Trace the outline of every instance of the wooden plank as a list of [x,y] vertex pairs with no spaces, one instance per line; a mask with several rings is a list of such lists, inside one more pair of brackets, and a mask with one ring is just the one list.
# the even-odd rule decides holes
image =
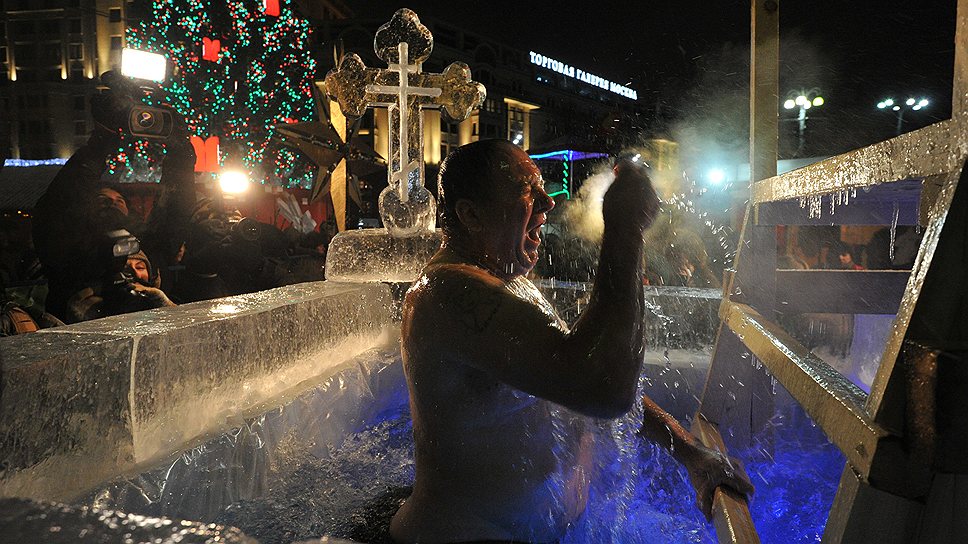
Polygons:
[[822,161],[800,169],[753,183],[752,202],[756,204],[831,193],[849,189],[946,174],[961,168],[962,151],[968,143],[968,138],[960,122],[951,119],[857,150]]
[[[968,201],[965,191],[958,192],[960,169],[940,177],[941,189],[930,209],[919,252],[902,298],[896,320],[870,391],[867,408],[881,426],[896,432],[903,428],[904,398],[903,373],[894,371],[903,343],[908,334],[908,326],[917,320],[916,314],[924,317],[931,323],[936,316],[930,315],[937,310],[929,300],[933,297],[941,307],[950,306],[945,314],[947,324],[955,326],[965,321],[951,317],[952,305],[957,299],[953,293],[935,289],[927,293],[923,292],[936,253],[945,244],[941,244],[943,230],[950,213],[952,218],[964,217],[963,203],[954,207],[956,193],[963,202]],[[941,260],[947,261],[947,268],[934,274],[952,274],[951,280],[956,281],[963,279],[963,262],[957,263],[957,255],[949,255]],[[927,297],[922,303],[921,297]]]
[[[720,486],[714,491],[713,506],[713,521],[719,543],[752,544],[758,544],[760,541],[750,514],[746,497],[730,488]],[[698,437],[705,447],[727,454],[726,446],[716,426],[700,416],[694,419],[692,429],[693,434]]]
[[777,309],[787,315],[810,313],[870,314],[897,314],[911,271],[879,270],[875,271],[833,270],[776,270]]
[[866,543],[889,544],[906,544],[914,541],[922,505],[916,501],[906,499],[877,490],[862,482],[848,465],[843,470],[839,486],[825,527],[822,544],[851,544]]
[[871,461],[881,439],[888,434],[875,424],[864,408],[866,396],[858,387],[804,347],[776,324],[769,322],[749,306],[731,302],[724,304],[723,317],[726,324],[755,356],[761,361],[821,428],[828,437],[846,456],[852,467],[865,478],[870,469]]
[[748,350],[730,329],[721,323],[719,329],[711,363],[702,395],[699,411],[696,420],[702,417],[716,425],[725,433],[731,447],[742,448],[751,446],[753,430],[751,426],[753,405],[752,388],[747,386],[754,371]]
[[751,59],[750,82],[750,149],[751,181],[757,181],[775,176],[778,144],[778,100],[779,16],[778,0],[752,0],[751,5]]

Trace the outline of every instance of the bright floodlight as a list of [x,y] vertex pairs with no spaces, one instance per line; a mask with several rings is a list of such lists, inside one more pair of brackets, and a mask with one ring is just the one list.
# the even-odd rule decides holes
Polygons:
[[715,185],[718,185],[724,182],[726,177],[725,171],[718,168],[714,168],[709,171],[707,175],[709,182]]
[[923,107],[919,105],[914,105],[912,108],[912,110],[916,111],[921,109]]
[[926,107],[929,103],[930,102],[926,99],[921,99],[918,104],[918,105],[922,107]]
[[801,95],[797,97],[796,96],[795,103],[797,105],[804,106],[804,105],[809,103],[809,101],[805,96]]
[[219,183],[222,191],[226,194],[240,194],[246,192],[249,187],[249,181],[247,175],[241,171],[229,170],[222,173],[219,178]]
[[884,101],[884,104],[887,106],[893,106],[894,104],[894,100],[889,98]]
[[824,100],[822,96],[816,96],[812,101],[812,105],[818,107],[823,105],[824,104]]
[[167,62],[166,57],[160,54],[128,48],[123,48],[121,58],[121,73],[129,77],[154,81],[159,83],[164,81],[166,76]]
[[915,100],[914,98],[909,98],[906,102],[905,101],[906,105],[910,106],[914,105],[916,101]]
[[892,107],[893,112],[894,111],[899,111],[901,109],[900,106],[895,105],[895,106]]
[[795,101],[792,99],[787,99],[784,103],[783,105],[785,109],[793,109],[796,105]]
[[812,107],[810,101],[806,101],[801,107],[805,110],[809,109]]
[[876,104],[878,109],[882,109],[886,107],[888,105],[883,101],[880,102]]

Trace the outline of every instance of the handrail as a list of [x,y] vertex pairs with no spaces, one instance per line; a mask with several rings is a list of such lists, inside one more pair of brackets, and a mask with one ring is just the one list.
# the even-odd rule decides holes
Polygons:
[[[728,487],[720,486],[715,489],[712,508],[713,512],[713,521],[719,543],[750,544],[759,544],[760,540],[757,533],[750,514],[747,501],[744,495]],[[700,415],[693,420],[692,431],[705,447],[726,453],[726,447],[716,426]]]
[[873,456],[881,439],[889,434],[875,423],[865,409],[866,394],[855,385],[803,346],[777,325],[769,321],[749,306],[726,300],[722,304],[720,313],[723,323],[730,328],[790,393],[838,448],[844,453],[851,465],[866,482]]

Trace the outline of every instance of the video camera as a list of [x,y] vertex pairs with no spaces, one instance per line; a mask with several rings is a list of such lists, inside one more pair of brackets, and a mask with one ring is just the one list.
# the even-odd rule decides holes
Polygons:
[[150,81],[134,79],[110,71],[102,74],[101,81],[107,89],[119,96],[125,98],[130,104],[127,108],[124,116],[127,121],[127,131],[137,137],[152,140],[163,141],[169,138],[174,128],[174,121],[171,111],[165,108],[150,106],[143,103],[142,98],[151,95],[159,90],[157,86]]
[[140,241],[124,229],[118,229],[105,233],[100,244],[103,263],[107,264],[107,276],[105,280],[105,284],[116,286],[125,285],[134,281],[133,277],[125,271],[128,257],[140,252]]

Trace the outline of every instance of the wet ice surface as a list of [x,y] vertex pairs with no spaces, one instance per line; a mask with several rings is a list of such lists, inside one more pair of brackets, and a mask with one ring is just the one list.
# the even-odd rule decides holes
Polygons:
[[411,282],[416,280],[424,266],[440,248],[441,236],[439,231],[423,232],[418,235],[400,238],[393,236],[385,229],[346,230],[332,239],[327,255],[326,267],[328,280],[343,282]]
[[189,521],[182,521],[86,508],[76,508],[48,503],[33,502],[26,499],[2,499],[0,503],[0,540],[7,543],[84,544],[112,544],[149,542],[155,544],[203,544],[213,543],[236,544],[258,544],[235,528]]
[[[278,472],[265,497],[234,503],[217,518],[217,522],[237,526],[263,543],[286,543],[325,534],[365,542],[380,542],[390,517],[405,496],[414,478],[412,432],[405,390],[399,390],[388,408],[325,459],[298,452],[277,467]],[[694,497],[684,469],[663,449],[636,436],[642,412],[637,408],[620,420],[597,425],[597,455],[599,471],[591,488],[588,508],[561,541],[565,544],[600,542],[629,543],[714,543],[714,530],[693,505]],[[743,452],[730,452],[743,460],[758,491],[750,506],[762,542],[806,543],[819,542],[843,464],[843,457],[793,402],[781,402],[768,431],[758,437],[759,444]],[[671,374],[694,358],[709,356],[701,352],[672,352],[670,360],[676,364],[672,369],[649,367],[646,372]]]

